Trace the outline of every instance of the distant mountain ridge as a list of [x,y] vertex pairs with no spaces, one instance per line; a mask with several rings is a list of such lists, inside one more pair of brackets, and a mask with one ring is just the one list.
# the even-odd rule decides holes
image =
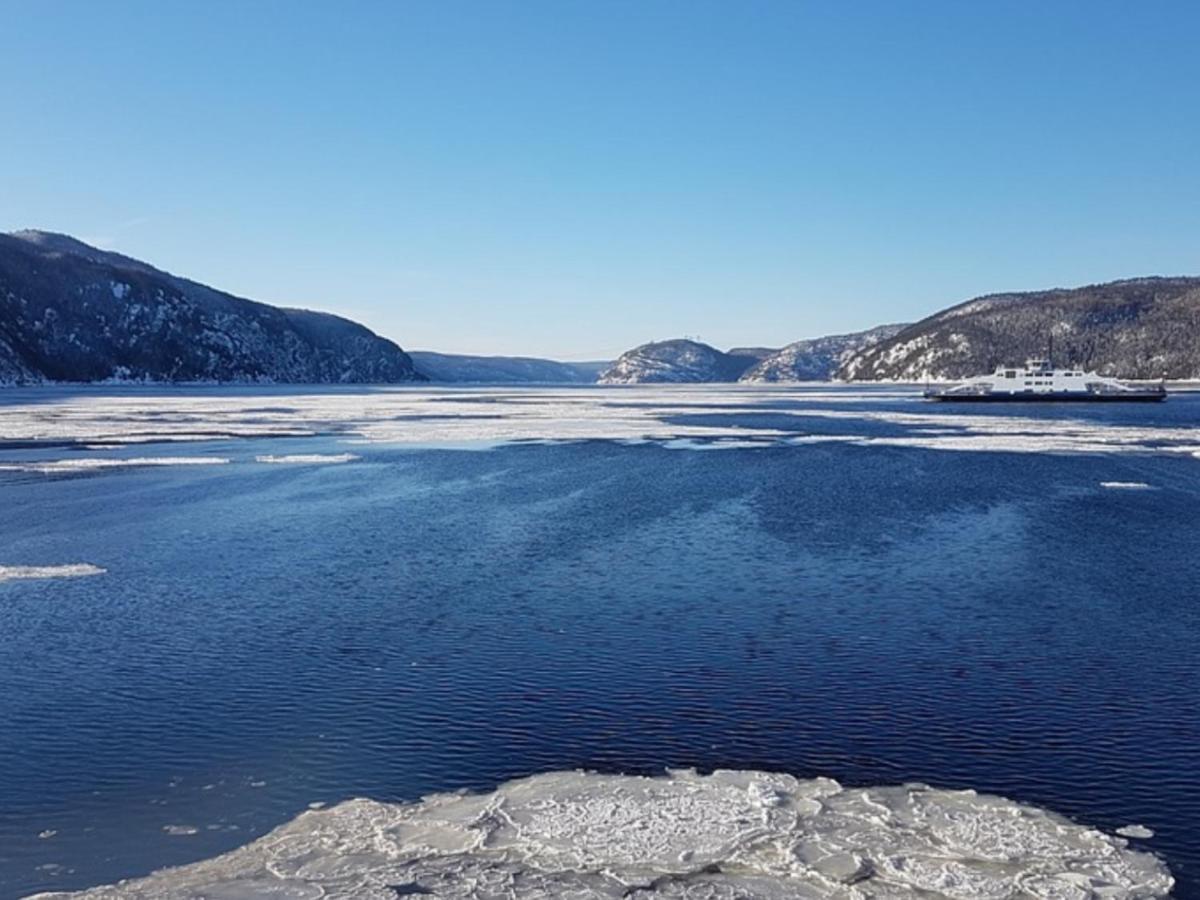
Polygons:
[[654,341],[629,350],[612,363],[567,363],[537,358],[469,356],[422,351],[411,354],[356,322],[326,313],[272,306],[244,299],[64,235],[39,230],[0,234],[0,385],[54,382],[391,383],[433,380],[447,383],[520,384],[746,383],[816,381],[913,381],[964,378],[1045,354],[1052,338],[1058,361],[1119,378],[1200,379],[1200,277],[1144,277],[1069,289],[986,295],[953,306],[910,325],[884,325],[863,331],[797,341],[781,348],[745,347],[724,351],[692,339]]
[[127,381],[270,383],[394,383],[424,380],[402,348],[352,321],[326,313],[276,307],[244,299],[162,271],[138,260],[95,248],[68,236],[34,230],[0,236],[0,383]]
[[623,354],[599,376],[599,384],[679,383],[732,382],[757,362],[756,350],[726,353],[708,345],[688,338],[646,343]]
[[946,309],[910,326],[844,361],[837,374],[838,379],[864,381],[893,380],[956,379],[991,372],[1001,365],[1015,365],[1028,358],[1045,356],[1052,338],[1058,363],[1094,370],[1103,375],[1133,379],[1190,379],[1200,377],[1200,277],[1147,277],[1067,289],[981,296]]
[[1044,357],[1053,341],[1056,362],[1126,379],[1200,379],[1200,277],[1145,277],[1067,289],[987,295],[961,303],[912,324],[881,325],[865,331],[799,341],[772,352],[760,349],[723,352],[706,344],[685,340],[653,342],[626,352],[601,378],[601,383],[876,381],[954,380],[994,371],[1000,365],[1016,365],[1031,357]]
[[608,366],[609,362],[563,362],[547,359],[524,357],[478,356],[440,353],[429,351],[409,351],[418,372],[435,382],[487,384],[594,384],[600,372]]
[[600,378],[601,384],[740,382],[744,383],[773,382],[824,381],[834,379],[842,365],[857,353],[879,341],[896,334],[907,326],[898,324],[879,326],[865,331],[799,341],[778,349],[760,347],[736,348],[726,351],[689,339],[668,340],[643,344],[623,354]]

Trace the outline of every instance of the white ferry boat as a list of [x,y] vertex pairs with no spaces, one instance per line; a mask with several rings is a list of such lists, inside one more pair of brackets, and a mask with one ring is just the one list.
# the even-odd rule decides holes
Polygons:
[[926,389],[924,396],[929,400],[972,402],[1152,402],[1164,400],[1168,396],[1164,385],[1131,385],[1077,368],[1056,369],[1048,359],[1030,359],[1021,367],[1001,367],[989,375],[979,376],[957,384]]

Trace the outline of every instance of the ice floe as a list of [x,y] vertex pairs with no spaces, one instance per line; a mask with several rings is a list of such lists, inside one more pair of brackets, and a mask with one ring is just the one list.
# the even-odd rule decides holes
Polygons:
[[694,438],[679,438],[663,441],[660,445],[667,449],[688,450],[750,449],[766,448],[777,445],[777,441],[739,439],[735,437],[702,440]]
[[1154,837],[1154,831],[1146,826],[1139,824],[1132,824],[1116,829],[1116,834],[1126,837],[1138,839],[1149,839]]
[[846,898],[1095,898],[1167,897],[1174,881],[1164,864],[1152,854],[1130,850],[1125,840],[1073,823],[1053,813],[993,796],[914,785],[848,789],[829,779],[800,780],[783,774],[724,771],[705,776],[684,770],[654,779],[567,772],[546,774],[511,782],[486,795],[442,794],[411,804],[389,804],[360,799],[305,813],[255,842],[213,859],[73,895],[90,898],[391,898],[407,894],[455,898]]
[[178,457],[159,457],[115,458],[74,458],[51,460],[0,463],[0,471],[35,472],[45,474],[134,467],[193,466],[226,464],[230,462],[228,458],[212,456]]
[[94,565],[80,563],[73,564],[46,566],[0,565],[0,582],[11,580],[42,579],[82,577],[102,574],[106,574],[106,569]]
[[359,459],[357,455],[348,453],[340,454],[301,454],[279,455],[260,455],[255,458],[257,462],[271,464],[336,464],[349,462]]

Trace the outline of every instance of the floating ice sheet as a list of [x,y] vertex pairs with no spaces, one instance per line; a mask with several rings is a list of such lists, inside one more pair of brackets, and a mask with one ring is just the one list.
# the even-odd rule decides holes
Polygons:
[[310,465],[321,464],[336,464],[349,462],[359,459],[357,455],[348,453],[340,454],[300,454],[278,455],[260,455],[255,458],[257,462],[271,464],[306,464]]
[[655,779],[557,772],[511,782],[486,795],[445,794],[402,806],[359,799],[304,814],[249,845],[217,858],[71,896],[94,898],[393,898],[410,894],[454,898],[818,898],[1148,898],[1168,896],[1173,881],[1166,867],[1153,855],[1130,850],[1124,840],[1073,823],[1050,812],[990,796],[917,786],[849,789],[829,779],[800,780],[781,774],[726,771],[704,776],[686,771]]
[[479,447],[513,442],[601,440],[666,443],[673,448],[699,449],[842,443],[863,446],[896,446],[938,450],[1049,453],[1114,453],[1145,452],[1200,455],[1200,427],[1118,424],[1086,418],[979,413],[923,405],[914,390],[703,385],[569,388],[409,388],[315,391],[302,388],[286,395],[286,405],[269,404],[262,394],[234,390],[91,393],[0,404],[0,436],[15,442],[71,442],[101,446],[222,439],[337,435],[348,441],[424,447]]
[[0,565],[0,582],[11,580],[63,578],[81,577],[104,574],[106,570],[93,564],[74,564],[43,566],[12,566]]
[[134,467],[189,466],[227,464],[230,460],[222,457],[208,456],[192,457],[178,456],[174,457],[99,458],[76,458],[23,462],[0,463],[0,471],[36,472],[48,474]]
[[1139,839],[1149,839],[1154,837],[1154,831],[1146,826],[1139,824],[1132,824],[1116,829],[1116,833],[1121,836]]

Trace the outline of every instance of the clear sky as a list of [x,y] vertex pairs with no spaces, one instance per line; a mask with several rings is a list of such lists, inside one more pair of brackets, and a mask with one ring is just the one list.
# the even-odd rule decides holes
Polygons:
[[241,295],[352,316],[410,349],[606,358],[645,340],[692,334],[718,346],[767,345],[922,316],[982,292],[1074,285],[1137,275],[1200,273],[1200,2],[799,2],[667,0],[351,2],[92,2],[0,0],[0,230],[34,227],[63,231]]

